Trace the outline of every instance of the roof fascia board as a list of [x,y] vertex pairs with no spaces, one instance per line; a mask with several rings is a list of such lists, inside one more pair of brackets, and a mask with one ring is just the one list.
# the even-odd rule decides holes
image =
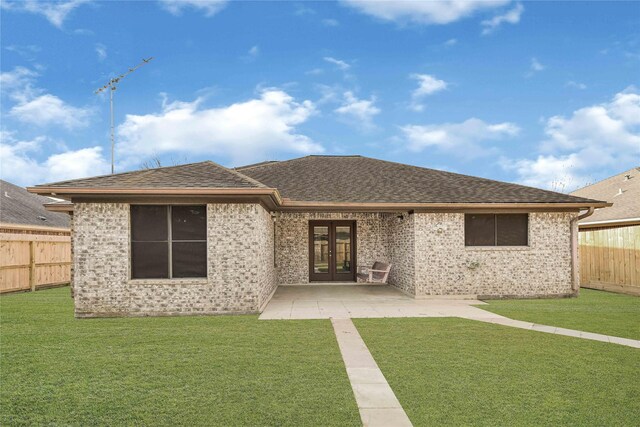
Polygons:
[[450,211],[455,209],[462,210],[485,209],[493,210],[500,209],[539,209],[543,210],[554,209],[563,209],[568,210],[585,209],[591,207],[598,208],[612,206],[612,203],[599,202],[545,203],[344,203],[322,202],[303,202],[291,201],[286,199],[280,208],[281,210],[294,209],[325,209],[329,208],[336,209],[380,209],[413,210],[416,212],[427,211]]

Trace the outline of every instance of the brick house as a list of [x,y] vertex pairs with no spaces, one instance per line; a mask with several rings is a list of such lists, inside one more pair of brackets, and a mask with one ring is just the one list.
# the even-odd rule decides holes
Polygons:
[[392,264],[388,284],[415,298],[438,296],[471,296],[484,298],[569,296],[578,293],[577,260],[577,223],[581,211],[607,206],[607,203],[529,187],[358,156],[310,156],[284,161],[267,162],[230,169],[211,161],[39,185],[28,191],[68,199],[73,231],[73,283],[76,317],[232,313],[253,313],[261,311],[279,285],[340,281],[355,283],[357,266],[371,266],[376,260]]

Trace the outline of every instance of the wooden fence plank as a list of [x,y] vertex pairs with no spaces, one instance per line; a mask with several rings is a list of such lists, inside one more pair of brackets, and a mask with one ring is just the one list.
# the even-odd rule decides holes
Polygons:
[[611,290],[636,294],[640,293],[640,225],[611,228],[585,229],[580,231],[579,239],[580,261],[580,274],[582,286],[602,289],[607,288]]
[[36,234],[44,231],[37,229],[31,230],[24,228],[0,233],[0,293],[24,290],[34,290],[38,288],[56,285],[70,282],[71,252],[70,233],[57,232],[57,235],[45,234]]

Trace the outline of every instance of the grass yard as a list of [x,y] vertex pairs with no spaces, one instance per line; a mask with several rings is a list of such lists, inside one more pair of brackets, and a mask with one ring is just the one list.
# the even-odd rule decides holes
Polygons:
[[584,340],[453,318],[406,318],[402,319],[358,319],[353,321],[409,417],[415,426],[444,425],[524,426],[551,425],[637,425],[640,418],[640,350],[611,344]]
[[640,340],[640,297],[587,289],[581,289],[579,298],[522,300],[497,300],[487,301],[488,305],[480,306],[485,310],[514,319],[553,326]]
[[329,321],[258,321],[256,316],[157,318],[75,319],[68,287],[0,297],[0,425],[278,425],[312,426],[323,425],[360,425],[360,418],[331,325]]

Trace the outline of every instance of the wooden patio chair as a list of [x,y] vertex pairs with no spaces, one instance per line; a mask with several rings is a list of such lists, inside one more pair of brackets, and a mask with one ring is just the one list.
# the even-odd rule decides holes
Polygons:
[[377,283],[386,284],[389,274],[392,265],[376,261],[372,267],[358,267],[359,271],[357,274],[357,278],[367,283]]

